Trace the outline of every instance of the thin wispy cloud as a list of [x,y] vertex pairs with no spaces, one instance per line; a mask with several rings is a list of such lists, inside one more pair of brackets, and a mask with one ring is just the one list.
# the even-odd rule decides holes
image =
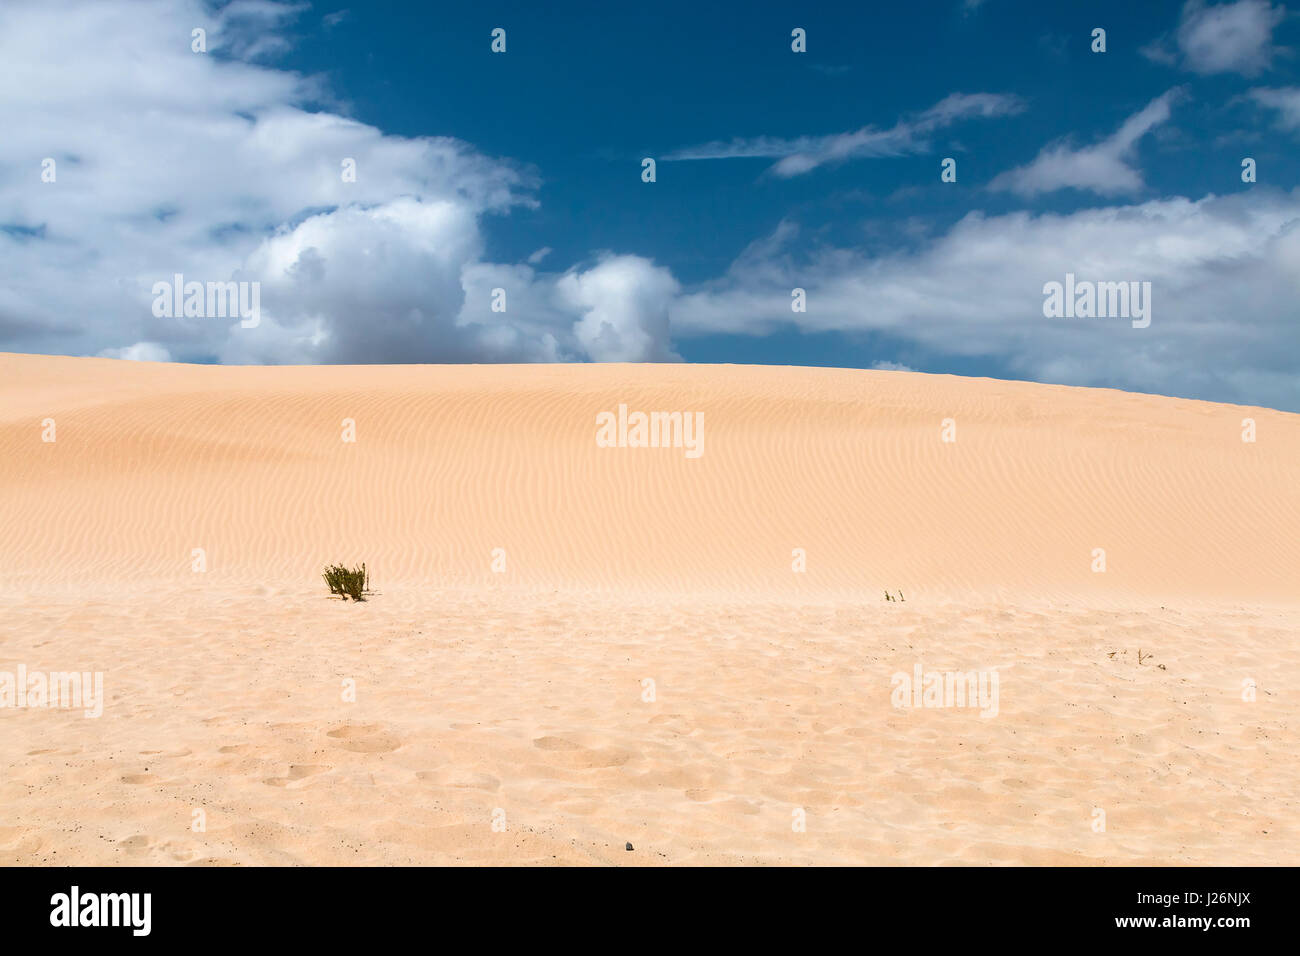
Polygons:
[[1166,34],[1140,50],[1148,59],[1171,66],[1178,66],[1199,74],[1239,73],[1245,76],[1256,76],[1269,68],[1280,51],[1272,43],[1272,32],[1286,17],[1285,7],[1273,6],[1265,0],[1239,0],[1239,2],[1210,6],[1201,0],[1190,0],[1183,8],[1179,25],[1173,34]]
[[1167,92],[1127,119],[1113,135],[1093,145],[1076,149],[1064,141],[1047,145],[1030,164],[1000,174],[989,184],[992,190],[1012,192],[1022,196],[1032,196],[1068,188],[1090,191],[1103,196],[1111,196],[1140,191],[1144,184],[1141,174],[1131,164],[1138,142],[1149,132],[1170,119],[1173,104],[1183,95],[1180,87]]
[[236,58],[247,61],[264,60],[285,53],[291,45],[288,39],[274,32],[311,7],[307,2],[278,3],[271,0],[235,0],[218,10],[215,17],[216,37],[211,49],[219,49]]
[[929,136],[939,130],[965,120],[1011,115],[1024,110],[1024,101],[1016,95],[985,93],[969,94],[953,93],[919,115],[903,119],[887,130],[868,126],[849,132],[819,136],[807,136],[791,139],[764,137],[718,141],[681,149],[667,155],[664,159],[676,161],[759,158],[778,159],[769,171],[783,179],[805,174],[821,166],[857,159],[901,156],[926,152],[930,147]]
[[[1294,265],[1300,253],[1300,191],[1271,190],[1191,199],[1180,197],[1078,210],[1067,214],[1016,211],[1001,215],[972,212],[949,229],[916,247],[879,254],[810,242],[792,223],[782,222],[767,240],[753,244],[725,276],[680,295],[671,308],[676,335],[762,335],[793,324],[806,334],[841,332],[880,334],[904,343],[903,361],[915,367],[941,365],[947,356],[998,356],[1005,368],[1029,379],[1172,394],[1193,394],[1215,400],[1300,408],[1300,381],[1294,369],[1300,334],[1294,316],[1300,281]],[[1083,276],[1150,279],[1159,310],[1149,335],[1135,336],[1127,323],[1054,323],[1043,319],[1043,284],[1076,270]],[[807,312],[791,313],[789,289],[795,286],[807,289]],[[1248,302],[1249,320],[1239,319]]]
[[1283,88],[1258,88],[1250,90],[1249,97],[1260,106],[1277,111],[1276,123],[1280,128],[1300,132],[1300,87],[1285,87]]

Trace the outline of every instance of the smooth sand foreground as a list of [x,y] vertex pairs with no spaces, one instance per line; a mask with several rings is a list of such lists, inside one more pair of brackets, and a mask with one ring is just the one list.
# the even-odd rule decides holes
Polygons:
[[[0,705],[5,673],[102,672],[105,698],[98,718],[69,707],[0,706],[0,862],[15,864],[661,863],[1292,864],[1300,847],[1300,415],[1118,392],[892,372],[732,366],[463,366],[228,368],[0,354]],[[597,413],[634,410],[703,413],[702,449],[597,447]],[[976,673],[997,693],[972,708],[896,690],[915,671]],[[361,605],[329,598],[318,571],[331,561],[368,563],[376,593]]]

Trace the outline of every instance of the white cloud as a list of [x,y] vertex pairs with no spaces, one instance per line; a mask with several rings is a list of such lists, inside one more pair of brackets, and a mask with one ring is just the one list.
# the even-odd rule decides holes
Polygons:
[[1300,130],[1300,87],[1285,87],[1281,88],[1256,88],[1251,90],[1248,95],[1261,106],[1278,111],[1277,126],[1289,130]]
[[572,272],[559,279],[558,290],[562,298],[585,313],[575,328],[575,334],[587,353],[596,361],[619,362],[680,361],[669,347],[669,306],[680,291],[678,284],[669,271],[637,256],[605,256],[596,266],[584,272]]
[[664,158],[669,161],[744,158],[779,158],[770,171],[783,179],[803,174],[820,166],[860,158],[899,156],[923,152],[930,148],[929,135],[958,121],[1007,115],[1023,111],[1023,100],[1013,95],[981,93],[977,94],[953,93],[917,116],[901,120],[888,130],[867,126],[855,131],[823,136],[808,136],[791,139],[764,137],[710,143],[674,151]]
[[1200,74],[1237,73],[1247,76],[1255,76],[1269,68],[1279,51],[1272,43],[1272,31],[1287,16],[1283,6],[1272,7],[1266,0],[1239,0],[1235,3],[1208,5],[1202,0],[1188,0],[1182,11],[1179,25],[1173,37],[1163,36],[1140,51],[1148,58],[1167,65],[1181,64],[1184,68]]
[[[7,280],[0,292],[0,349],[231,362],[521,361],[590,358],[610,351],[606,336],[591,332],[592,309],[555,296],[555,279],[482,263],[482,219],[535,205],[535,176],[516,164],[484,156],[466,144],[446,137],[397,137],[318,106],[330,96],[317,80],[250,62],[284,47],[277,30],[306,6],[239,0],[213,12],[197,0],[122,2],[50,1],[0,4],[0,63],[23,82],[0,84],[0,115],[5,116],[5,148],[0,158],[0,248]],[[258,281],[263,319],[256,328],[242,328],[238,319],[158,318],[152,314],[152,287],[179,272],[190,282]],[[608,289],[596,311],[613,316],[627,355],[669,356],[667,326],[644,315],[646,290],[630,281],[623,306]],[[495,270],[523,282],[504,314],[481,309],[475,282]],[[191,29],[207,29],[209,54],[191,52]],[[54,159],[56,182],[41,182],[41,159]],[[355,183],[341,176],[344,160],[355,161]]]
[[131,346],[118,349],[106,349],[99,352],[100,357],[137,361],[168,362],[172,360],[169,351],[164,347],[156,343],[148,342],[138,342]]
[[990,189],[1010,191],[1024,197],[1067,188],[1086,190],[1107,196],[1136,192],[1143,187],[1142,176],[1130,164],[1135,154],[1138,141],[1155,127],[1167,121],[1171,114],[1171,105],[1182,94],[1178,88],[1167,92],[1127,119],[1113,135],[1093,145],[1075,149],[1065,142],[1054,143],[1044,148],[1031,164],[999,174],[990,184]]
[[[1282,194],[1258,189],[1226,197],[1182,198],[1082,210],[1068,215],[1016,213],[998,216],[970,213],[942,236],[916,250],[875,258],[838,248],[796,255],[794,230],[783,225],[780,242],[756,244],[726,276],[680,297],[670,313],[677,337],[715,333],[762,334],[791,323],[808,332],[872,332],[934,357],[929,366],[953,357],[995,359],[1009,376],[1074,385],[1104,386],[1300,410],[1300,379],[1295,374],[1295,356],[1300,353],[1300,327],[1295,320],[1300,288],[1300,190]],[[1151,281],[1153,318],[1148,329],[1134,329],[1126,319],[1045,319],[1042,312],[1044,283],[1063,280],[1067,272],[1092,281]],[[807,312],[791,313],[790,288],[807,289]]]
[[224,360],[381,363],[403,353],[435,356],[451,361],[476,354],[473,330],[456,328],[463,297],[460,272],[481,253],[474,207],[452,199],[400,199],[370,207],[352,206],[310,217],[296,227],[263,241],[245,262],[239,276],[261,281],[262,324],[252,336],[240,328],[231,334]]

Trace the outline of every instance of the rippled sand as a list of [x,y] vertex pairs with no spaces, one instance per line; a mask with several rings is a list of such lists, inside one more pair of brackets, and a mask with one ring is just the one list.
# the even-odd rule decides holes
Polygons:
[[[0,354],[0,669],[102,671],[107,700],[97,719],[69,709],[0,708],[0,863],[560,863],[1263,864],[1293,862],[1298,847],[1300,626],[1300,415],[1106,391],[888,372],[713,366],[219,368]],[[596,447],[596,413],[628,408],[704,412],[703,452]],[[893,677],[922,670],[998,672],[996,716],[968,707],[893,707]],[[362,605],[331,599],[317,574],[326,561],[367,562],[377,592]],[[1255,420],[1257,441],[1242,442],[1242,418]]]

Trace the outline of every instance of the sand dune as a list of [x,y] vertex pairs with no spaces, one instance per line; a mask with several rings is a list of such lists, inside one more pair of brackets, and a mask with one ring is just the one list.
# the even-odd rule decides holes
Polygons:
[[[367,561],[381,581],[429,586],[506,586],[854,596],[893,585],[917,595],[1085,596],[1114,601],[1140,595],[1282,599],[1295,596],[1300,531],[1300,418],[1291,414],[1106,391],[886,372],[693,366],[219,368],[5,355],[1,534],[23,546],[5,557],[4,572],[40,589],[118,578],[192,584],[191,548],[207,549],[211,577],[303,584],[329,556]],[[693,460],[675,450],[597,448],[594,416],[621,403],[632,409],[704,412],[704,454]],[[508,575],[494,581],[489,555],[506,548]],[[791,574],[791,550],[808,553],[807,574]],[[1093,547],[1107,550],[1106,574],[1091,571]],[[1244,417],[1257,420],[1258,441],[1241,441]],[[40,442],[45,417],[56,420],[56,442]],[[341,441],[344,418],[356,422],[356,442]],[[945,418],[955,421],[957,441],[940,440]]]
[[[101,718],[63,709],[0,708],[0,861],[156,863],[1282,863],[1296,855],[1300,655],[1300,415],[1101,390],[892,372],[723,366],[464,366],[232,368],[0,354],[0,670],[102,670],[107,698]],[[998,713],[892,706],[891,678],[915,667],[1001,672]],[[702,412],[701,449],[598,447],[597,413],[628,410]],[[378,593],[361,605],[328,598],[318,575],[325,561],[366,562]]]

